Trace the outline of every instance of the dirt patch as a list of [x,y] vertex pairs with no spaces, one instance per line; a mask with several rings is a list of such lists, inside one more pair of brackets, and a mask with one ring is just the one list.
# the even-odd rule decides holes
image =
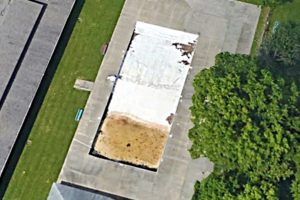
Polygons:
[[133,119],[129,117],[116,114],[112,114],[107,116],[104,122],[102,127],[101,132],[98,138],[95,146],[95,150],[101,155],[111,159],[121,161],[125,161],[133,164],[145,166],[151,168],[158,168],[165,144],[167,140],[168,133],[167,129],[160,128],[152,125],[148,123],[144,123]]

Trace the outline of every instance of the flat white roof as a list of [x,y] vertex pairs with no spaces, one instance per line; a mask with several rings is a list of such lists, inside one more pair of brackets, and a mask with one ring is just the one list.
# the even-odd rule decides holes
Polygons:
[[137,22],[131,43],[122,66],[120,73],[121,78],[117,80],[113,96],[108,109],[108,113],[115,112],[129,116],[143,121],[165,126],[171,127],[166,118],[172,114],[175,114],[177,107],[185,81],[187,75],[189,70],[197,40],[198,35],[188,33],[158,26],[141,22]]

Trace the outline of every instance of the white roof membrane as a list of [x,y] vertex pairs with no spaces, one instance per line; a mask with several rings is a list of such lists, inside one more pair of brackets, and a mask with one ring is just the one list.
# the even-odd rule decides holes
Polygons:
[[188,33],[141,22],[137,22],[132,40],[120,72],[120,79],[117,80],[112,99],[108,109],[108,113],[115,112],[133,117],[143,121],[165,126],[170,127],[167,117],[176,112],[177,107],[194,52],[194,48],[196,45],[198,35]]

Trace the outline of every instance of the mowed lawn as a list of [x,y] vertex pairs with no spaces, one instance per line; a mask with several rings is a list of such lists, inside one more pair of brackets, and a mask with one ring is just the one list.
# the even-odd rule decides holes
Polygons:
[[275,8],[272,12],[272,14],[271,19],[273,23],[276,20],[280,22],[285,22],[292,21],[298,23],[300,23],[300,0],[291,0],[291,2],[289,2]]
[[29,141],[25,147],[4,197],[5,200],[41,200],[46,199],[52,183],[56,181],[77,126],[77,124],[74,119],[78,108],[84,107],[88,97],[88,93],[74,90],[73,85],[76,78],[80,78],[88,80],[94,80],[98,71],[102,58],[100,51],[102,44],[109,41],[122,8],[124,0],[85,0],[79,19],[75,26],[74,30],[48,91],[37,118],[29,137]]
[[[283,4],[274,8],[271,8],[271,13],[270,22],[271,28],[276,20],[282,23],[291,21],[296,23],[300,23],[300,14],[299,16],[300,10],[300,0],[290,0],[292,1]],[[264,18],[266,18],[268,13],[268,9],[266,7],[262,7],[260,18],[258,23],[256,32],[252,46],[251,51],[251,55],[255,56],[259,47],[260,43],[260,36],[261,34],[264,30]],[[261,0],[240,0],[240,1],[257,5],[261,5],[263,1]]]
[[[286,22],[291,21],[295,22],[300,23],[300,14],[299,16],[300,10],[300,0],[290,0],[290,2],[283,3],[283,4],[271,9],[271,21],[273,22],[276,20],[280,22]],[[261,5],[263,4],[263,0],[240,0],[240,1],[257,5]]]

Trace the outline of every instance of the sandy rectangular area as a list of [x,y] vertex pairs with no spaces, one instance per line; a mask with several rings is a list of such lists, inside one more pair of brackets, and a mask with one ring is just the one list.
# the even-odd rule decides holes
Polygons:
[[158,168],[163,150],[168,136],[168,130],[164,128],[160,127],[156,127],[151,124],[144,123],[130,117],[123,115],[115,114],[111,114],[107,116],[104,122],[99,136],[95,145],[95,150],[101,155],[106,157],[110,159],[121,161],[125,161],[133,164],[145,166],[149,168]]

